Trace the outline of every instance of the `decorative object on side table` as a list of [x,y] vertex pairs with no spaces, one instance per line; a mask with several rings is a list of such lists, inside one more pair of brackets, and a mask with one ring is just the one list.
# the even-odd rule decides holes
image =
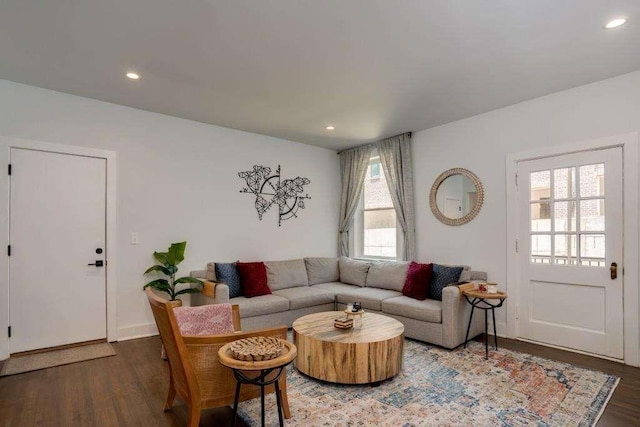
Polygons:
[[[474,309],[484,310],[485,314],[485,358],[488,359],[488,311],[490,310],[492,314],[494,334],[494,349],[498,350],[498,340],[496,331],[495,312],[495,308],[501,307],[504,301],[507,297],[506,293],[497,291],[493,293],[487,291],[487,284],[480,283],[477,290],[470,284],[460,286],[461,291],[468,303],[472,306],[464,344],[465,349],[468,342],[469,332],[473,317]],[[481,290],[480,285],[484,285],[484,291]],[[491,284],[497,287],[497,284],[493,283]]]
[[[145,275],[154,272],[158,272],[168,276],[168,279],[156,279],[146,284],[143,288],[143,290],[149,287],[159,290],[168,294],[171,301],[175,301],[177,296],[184,294],[197,293],[201,292],[203,287],[203,282],[198,279],[190,277],[183,277],[176,279],[175,276],[178,270],[178,264],[184,260],[184,254],[186,247],[186,241],[184,242],[172,243],[167,252],[154,252],[153,256],[159,263],[147,269],[144,273]],[[197,286],[193,288],[189,287],[178,291],[175,290],[179,284],[193,284]]]
[[238,360],[247,361],[261,361],[270,360],[280,356],[282,353],[284,346],[281,340],[273,337],[256,336],[235,341],[230,346],[230,350],[233,357]]

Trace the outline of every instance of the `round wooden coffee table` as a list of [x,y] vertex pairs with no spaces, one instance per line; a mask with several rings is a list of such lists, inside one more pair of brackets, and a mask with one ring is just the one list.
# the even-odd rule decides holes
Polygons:
[[306,315],[293,322],[294,342],[298,351],[294,364],[299,371],[311,377],[329,382],[345,384],[365,384],[379,382],[395,376],[400,372],[403,362],[404,325],[395,319],[377,314],[365,312],[362,316],[362,323],[357,327],[345,330],[333,327],[334,319],[346,316],[342,311],[324,312]]

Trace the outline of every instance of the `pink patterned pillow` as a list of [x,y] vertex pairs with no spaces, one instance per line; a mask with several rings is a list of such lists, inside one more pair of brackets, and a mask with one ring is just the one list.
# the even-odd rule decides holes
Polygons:
[[180,331],[182,335],[213,335],[230,333],[234,332],[232,312],[232,308],[231,304],[213,304],[194,307],[178,307],[174,308],[174,312]]

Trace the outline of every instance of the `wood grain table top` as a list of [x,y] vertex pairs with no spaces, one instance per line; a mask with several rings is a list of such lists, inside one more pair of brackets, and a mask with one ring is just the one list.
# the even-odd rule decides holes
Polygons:
[[507,299],[507,293],[503,292],[492,293],[486,292],[481,292],[477,290],[471,289],[463,290],[463,294],[472,298],[491,299]]
[[384,341],[394,338],[404,333],[404,325],[400,322],[387,316],[368,312],[362,313],[362,323],[358,322],[358,326],[348,329],[339,329],[334,327],[334,320],[338,318],[343,318],[347,315],[342,311],[333,311],[310,314],[302,317],[293,322],[293,328],[296,333],[321,341],[341,343],[364,343]]

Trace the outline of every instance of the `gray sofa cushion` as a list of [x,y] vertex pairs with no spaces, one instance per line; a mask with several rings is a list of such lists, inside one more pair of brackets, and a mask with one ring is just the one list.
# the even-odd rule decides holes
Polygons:
[[273,291],[301,286],[308,286],[308,279],[304,259],[291,259],[293,260],[277,261],[268,261],[264,263],[267,271],[267,279],[269,288]]
[[229,304],[235,304],[239,305],[240,313],[241,318],[246,317],[250,317],[274,313],[285,311],[289,310],[289,300],[280,296],[271,294],[269,295],[264,295],[248,298],[242,296],[229,299]]
[[360,289],[360,287],[355,285],[350,285],[339,282],[331,282],[327,283],[323,283],[311,286],[313,288],[317,288],[327,290],[331,292],[334,296],[342,292],[348,292],[352,290]]
[[215,266],[215,262],[209,262],[208,264],[207,262],[206,275],[205,279],[212,281],[216,281]]
[[307,270],[309,285],[331,282],[336,282],[340,280],[340,276],[338,262],[338,258],[310,257],[308,258],[304,258],[305,265]]
[[370,267],[369,263],[363,261],[355,260],[345,257],[340,257],[339,260],[340,282],[356,285],[363,287],[365,286],[367,274]]
[[[479,280],[486,281],[487,279],[487,274],[486,272],[478,271],[469,271],[470,275],[469,273],[470,278],[466,280]],[[461,278],[465,273],[464,269],[463,274],[462,273]]]
[[330,290],[314,287],[294,287],[296,288],[291,288],[274,291],[273,294],[285,298],[289,300],[289,309],[292,310],[326,304],[334,302],[334,293]]
[[472,280],[472,274],[471,270],[463,270],[458,280],[459,282],[468,281]]
[[389,314],[396,315],[418,320],[434,323],[442,323],[442,302],[428,299],[420,301],[406,296],[397,297],[386,299],[382,301],[382,311]]
[[381,302],[386,299],[403,295],[400,292],[389,290],[373,288],[356,288],[338,292],[336,296],[336,299],[339,303],[346,304],[354,302],[360,302],[365,310],[370,310],[381,311],[382,309]]
[[366,286],[369,287],[394,290],[401,292],[405,283],[409,263],[400,261],[381,261],[372,263],[367,274]]

